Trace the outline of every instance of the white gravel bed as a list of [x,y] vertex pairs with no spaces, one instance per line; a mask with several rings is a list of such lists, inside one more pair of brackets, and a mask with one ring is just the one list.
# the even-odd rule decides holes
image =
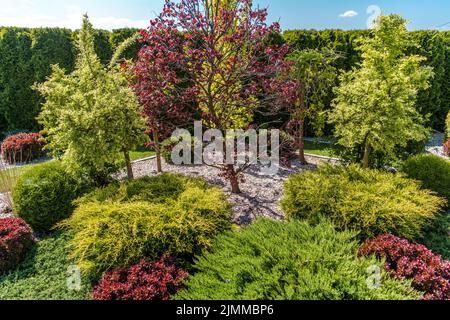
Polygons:
[[[309,158],[311,164],[307,166],[302,166],[296,161],[292,164],[292,168],[281,167],[277,175],[271,176],[263,176],[259,174],[260,167],[256,166],[250,167],[244,174],[244,182],[240,185],[242,193],[237,195],[231,193],[231,189],[229,184],[225,179],[221,178],[219,169],[207,166],[174,166],[163,163],[163,172],[176,173],[203,178],[211,184],[222,188],[227,195],[233,207],[233,222],[241,225],[245,225],[250,223],[258,217],[264,217],[281,220],[284,216],[279,204],[283,194],[283,185],[289,176],[303,170],[312,170],[316,168],[318,162],[323,162],[325,159]],[[133,169],[136,178],[147,176],[153,176],[157,174],[156,167],[156,159],[149,160],[133,163]]]
[[7,204],[7,201],[4,200],[4,197],[6,197],[6,194],[2,193],[0,193],[0,219],[4,218],[8,218],[13,217],[12,211]]

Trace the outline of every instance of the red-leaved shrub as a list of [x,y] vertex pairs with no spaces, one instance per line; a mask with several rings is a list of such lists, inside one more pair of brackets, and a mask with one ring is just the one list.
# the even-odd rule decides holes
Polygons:
[[4,219],[0,219],[0,274],[2,274],[12,270],[17,267],[24,258],[28,251],[32,248],[35,243],[35,239],[31,228],[22,219],[16,218],[8,218]]
[[8,136],[3,142],[1,148],[2,153],[4,160],[11,164],[18,163],[29,162],[39,158],[44,155],[43,147],[45,146],[45,142],[41,134],[37,133],[19,133],[14,135]]
[[382,235],[374,239],[365,242],[360,249],[360,256],[376,255],[379,259],[386,259],[385,269],[393,274],[396,278],[412,280],[413,287],[419,291],[425,292],[424,300],[446,300],[450,299],[450,261],[446,261],[422,245],[410,243],[406,240],[390,235]]
[[444,144],[444,153],[448,156],[450,157],[450,139],[445,143]]
[[160,261],[152,262],[141,261],[138,265],[105,274],[100,282],[93,291],[93,300],[137,300],[141,301],[158,300],[169,300],[171,296],[179,291],[182,287],[184,281],[188,277],[188,273],[178,267],[174,264],[173,260],[167,257],[163,257]]

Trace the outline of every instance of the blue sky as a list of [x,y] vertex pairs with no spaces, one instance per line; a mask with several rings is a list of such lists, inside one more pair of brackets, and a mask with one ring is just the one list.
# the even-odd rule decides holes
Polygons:
[[[450,0],[444,0],[254,0],[264,7],[269,7],[270,21],[280,21],[284,30],[297,28],[316,29],[334,28],[347,29],[362,29],[367,28],[367,20],[380,9],[384,14],[399,13],[411,21],[410,29],[431,29],[450,30]],[[14,26],[37,27],[41,26],[79,28],[82,13],[88,12],[95,26],[99,28],[110,29],[122,27],[146,27],[149,19],[154,17],[162,8],[163,0],[0,0],[0,26]],[[374,9],[368,11],[369,6]]]

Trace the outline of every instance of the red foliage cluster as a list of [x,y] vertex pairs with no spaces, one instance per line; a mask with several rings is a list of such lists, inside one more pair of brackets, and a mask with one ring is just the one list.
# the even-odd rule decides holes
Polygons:
[[45,146],[45,142],[41,134],[37,133],[19,133],[14,135],[8,136],[3,142],[1,148],[2,153],[3,157],[7,162],[11,164],[15,163],[28,162],[39,158],[44,155],[43,148]]
[[162,300],[169,300],[171,296],[181,289],[184,280],[188,277],[188,273],[179,268],[174,264],[173,260],[167,257],[163,257],[160,261],[154,262],[148,262],[142,261],[137,265],[117,271],[106,273],[94,290],[93,297],[94,300],[134,300],[139,301]]
[[35,243],[35,239],[31,229],[22,219],[14,218],[7,218],[5,219],[0,219],[0,274],[5,273],[17,267],[22,260]]
[[401,279],[408,279],[413,281],[413,287],[418,290],[425,293],[424,300],[446,300],[450,299],[450,261],[446,261],[422,245],[417,244],[413,244],[407,241],[391,235],[382,235],[372,240],[368,240],[360,249],[360,256],[376,255],[379,259],[386,259],[386,263],[385,267],[387,271],[392,272],[395,277]]
[[448,156],[450,157],[450,139],[445,143],[444,144],[444,153]]

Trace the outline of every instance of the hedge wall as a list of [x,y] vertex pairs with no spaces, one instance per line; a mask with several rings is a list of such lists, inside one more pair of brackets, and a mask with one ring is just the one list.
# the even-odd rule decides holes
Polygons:
[[[34,29],[3,27],[0,31],[0,131],[27,130],[39,130],[35,117],[39,114],[42,101],[38,93],[32,90],[31,86],[37,82],[43,82],[50,73],[52,64],[58,64],[69,72],[73,70],[76,57],[74,42],[78,33],[67,29],[51,28],[38,28]],[[102,62],[108,63],[116,46],[136,31],[132,29],[122,29],[111,32],[103,30],[98,30],[96,36],[96,50]],[[138,51],[137,46],[129,50],[126,54],[129,59]]]
[[[41,98],[30,87],[36,82],[43,82],[50,72],[50,65],[58,64],[70,72],[73,68],[76,54],[74,44],[77,33],[67,29],[49,28],[28,29],[24,28],[9,28],[0,28],[0,131],[21,130],[34,130],[39,129],[35,119],[40,110]],[[450,105],[450,32],[426,31],[411,32],[413,37],[422,48],[416,49],[411,53],[419,53],[429,58],[427,63],[435,68],[435,75],[430,90],[421,93],[418,105],[423,114],[430,115],[429,125],[439,131],[443,130],[446,116]],[[348,70],[357,64],[360,60],[359,54],[356,50],[355,40],[361,37],[368,36],[369,32],[365,30],[344,31],[340,30],[294,30],[283,33],[284,40],[291,45],[292,49],[317,48],[325,46],[332,47],[343,56],[337,60],[336,65],[339,69]],[[96,37],[96,50],[100,58],[104,63],[108,62],[115,47],[138,30],[126,28],[112,31],[98,30]],[[128,49],[125,53],[125,58],[130,59],[137,55],[141,45],[137,44]],[[326,99],[328,103],[333,99],[331,87],[330,94]]]
[[[418,101],[418,107],[421,111],[423,115],[429,116],[428,124],[435,129],[442,132],[445,124],[445,119],[450,107],[450,32],[431,31],[419,31],[411,32],[411,36],[420,47],[411,49],[411,54],[419,54],[428,58],[426,63],[434,68],[435,76],[431,83],[431,87],[428,91],[421,92]],[[311,30],[293,30],[284,32],[283,36],[286,42],[290,45],[292,50],[296,49],[330,47],[336,50],[342,56],[336,63],[336,67],[343,70],[349,70],[360,61],[360,57],[359,53],[356,49],[357,45],[356,40],[361,37],[365,37],[369,36],[369,30],[363,30],[344,31],[340,30],[325,30],[321,31]],[[331,101],[333,97],[329,97],[326,101]],[[332,95],[332,89],[329,94]]]

